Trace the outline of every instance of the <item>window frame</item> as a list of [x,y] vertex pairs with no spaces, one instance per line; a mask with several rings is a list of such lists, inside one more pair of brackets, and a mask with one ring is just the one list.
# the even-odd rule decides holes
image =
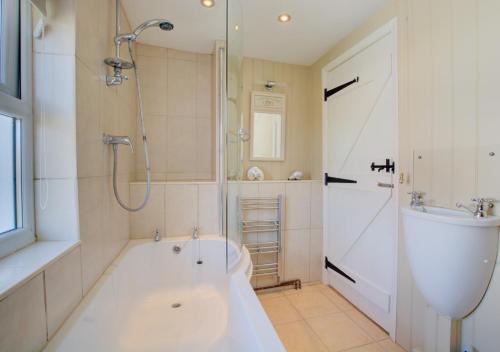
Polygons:
[[34,202],[33,152],[33,131],[32,86],[32,40],[31,7],[28,0],[20,0],[20,92],[21,98],[19,99],[0,91],[0,114],[17,119],[21,120],[21,143],[20,147],[21,151],[21,193],[20,195],[22,207],[22,227],[0,235],[0,258],[12,253],[29,244],[35,241]]

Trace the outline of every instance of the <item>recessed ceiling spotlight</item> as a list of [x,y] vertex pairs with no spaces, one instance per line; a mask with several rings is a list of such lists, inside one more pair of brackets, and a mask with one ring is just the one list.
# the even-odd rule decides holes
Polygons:
[[203,6],[209,8],[213,7],[215,5],[215,1],[213,0],[201,0],[202,7]]
[[292,18],[290,17],[292,16],[286,13],[283,13],[278,16],[278,21],[283,23],[290,22]]

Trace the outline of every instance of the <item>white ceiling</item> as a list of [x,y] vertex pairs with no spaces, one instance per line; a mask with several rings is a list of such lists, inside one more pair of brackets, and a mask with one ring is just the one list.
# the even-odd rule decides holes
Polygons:
[[139,41],[144,43],[187,51],[203,53],[211,53],[214,49],[214,41],[219,39],[224,41],[226,28],[225,19],[226,12],[225,5],[225,1],[219,0],[214,8],[206,8],[202,7],[199,0],[121,0],[132,26],[135,27],[146,20],[156,18],[162,18],[167,19],[174,24],[174,30],[169,32],[152,29],[144,31],[141,35]]
[[[243,14],[242,29],[245,56],[290,63],[308,65],[313,63],[330,48],[337,43],[371,15],[388,3],[391,0],[229,0],[233,5],[241,1]],[[129,19],[134,27],[150,18],[166,18],[174,23],[175,30],[167,33],[159,30],[149,30],[142,33],[140,42],[187,51],[208,53],[213,51],[215,40],[223,40],[225,36],[225,0],[216,0],[216,6],[210,9],[202,7],[199,0],[122,0]],[[277,22],[277,16],[285,11],[292,16],[292,21],[285,24]]]

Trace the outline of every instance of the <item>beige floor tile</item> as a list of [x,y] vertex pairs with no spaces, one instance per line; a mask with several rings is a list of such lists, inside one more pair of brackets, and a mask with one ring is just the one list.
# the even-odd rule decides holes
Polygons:
[[316,335],[305,321],[299,321],[290,323],[282,324],[277,325],[275,328],[279,336],[287,351],[288,352],[326,352],[327,348],[322,343],[317,335]]
[[349,317],[369,335],[373,340],[378,341],[386,339],[390,336],[380,327],[363,314],[357,310],[351,310],[345,312]]
[[317,290],[307,290],[296,294],[286,296],[288,299],[304,318],[310,318],[331,313],[335,313],[340,312],[339,308],[331,301]]
[[257,293],[257,297],[262,301],[270,299],[279,298],[284,297],[283,293],[278,291],[276,292],[261,292]]
[[405,351],[402,347],[395,343],[391,340],[389,339],[388,339],[378,342],[384,352],[405,352]]
[[311,285],[303,285],[301,289],[297,290],[293,289],[288,289],[290,290],[283,291],[284,294],[288,296],[288,295],[292,295],[297,294],[303,292],[315,291],[326,288],[326,286],[322,284],[315,284]]
[[372,343],[372,344],[362,346],[347,350],[344,352],[384,352],[382,348],[376,343]]
[[330,299],[341,311],[346,311],[356,309],[351,303],[336,291],[330,287],[325,286],[325,287],[320,289],[320,292]]
[[302,318],[298,312],[287,299],[283,297],[271,299],[261,301],[262,305],[271,321],[274,325],[302,320]]
[[351,348],[362,346],[371,343],[372,341],[368,335],[359,327],[344,313],[335,313],[313,318],[310,318],[306,320],[313,330],[320,338],[323,343],[327,346],[330,352],[342,351]]

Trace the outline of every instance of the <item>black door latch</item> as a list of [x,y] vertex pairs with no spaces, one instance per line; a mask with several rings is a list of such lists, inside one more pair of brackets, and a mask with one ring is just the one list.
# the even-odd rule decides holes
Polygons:
[[326,187],[329,183],[343,183],[348,184],[346,183],[353,184],[357,183],[357,181],[353,180],[339,178],[333,177],[328,176],[328,173],[325,173],[325,176],[324,183]]
[[386,159],[386,161],[385,165],[376,165],[373,161],[371,165],[371,170],[374,171],[377,169],[378,172],[385,170],[387,173],[392,172],[394,175],[395,171],[395,162],[393,161],[391,165],[390,160],[391,159]]

